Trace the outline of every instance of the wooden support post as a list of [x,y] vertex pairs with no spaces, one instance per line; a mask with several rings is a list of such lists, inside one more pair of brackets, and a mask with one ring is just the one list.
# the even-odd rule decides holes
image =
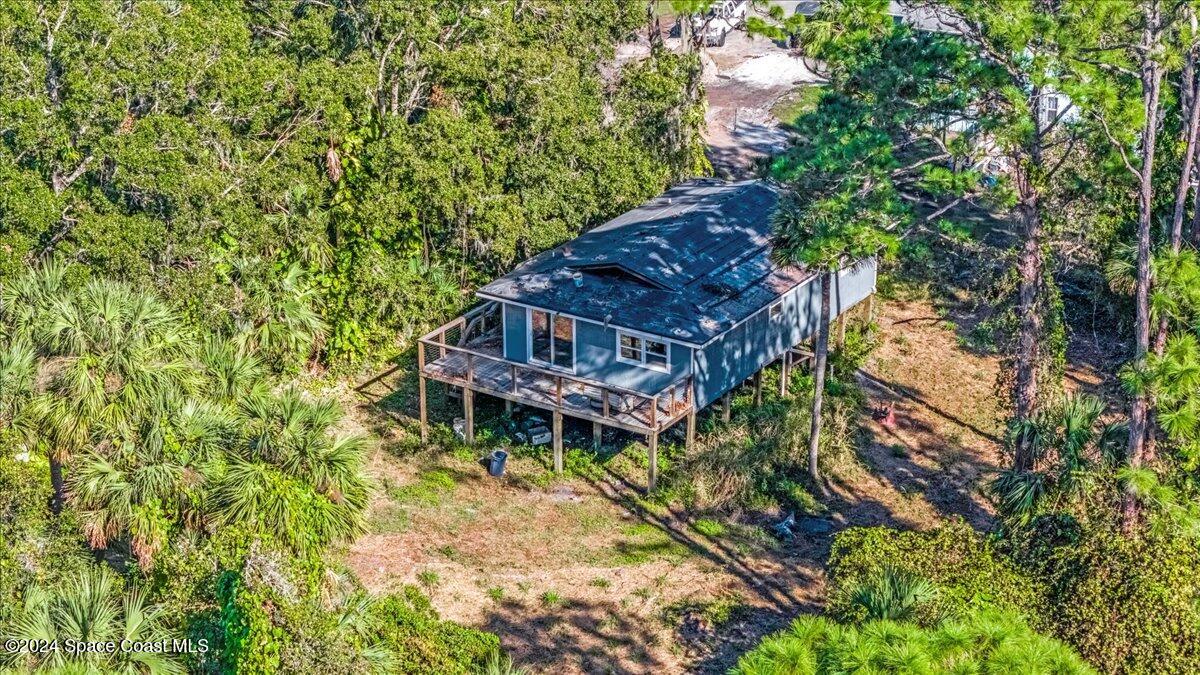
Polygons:
[[653,431],[647,434],[648,448],[648,469],[647,492],[651,492],[656,488],[657,478],[657,463],[658,435],[658,431]]
[[866,308],[867,320],[868,324],[874,323],[874,317],[875,293],[871,293],[867,298]]
[[731,420],[731,392],[726,392],[722,397],[722,420],[727,423]]
[[465,422],[464,429],[464,439],[467,444],[474,444],[474,421],[473,390],[467,387],[463,387],[463,392],[462,390]]
[[505,399],[505,412],[508,414],[512,414],[514,405],[513,401],[509,399]]
[[603,425],[597,421],[593,421],[593,445],[595,450],[598,451],[601,449],[603,440]]
[[836,327],[837,329],[837,338],[836,344],[839,349],[844,346],[845,338],[845,332],[846,324],[845,313],[838,314]]
[[756,371],[753,377],[754,403],[757,407],[762,405],[762,371]]
[[552,417],[552,435],[554,472],[560,474],[563,472],[563,446],[562,413],[558,410],[554,410]]
[[791,355],[790,347],[781,358],[781,363],[779,387],[779,394],[782,399],[788,397],[788,390]]
[[420,433],[421,443],[427,442],[428,438],[427,407],[426,378],[422,373],[419,377],[419,409]]
[[513,394],[517,393],[518,387],[518,379],[516,367],[515,365],[510,365],[510,387]]
[[422,444],[428,440],[427,410],[426,387],[426,379],[424,375],[425,365],[425,346],[423,342],[418,341],[418,364],[419,386],[419,407],[420,429],[420,436]]
[[686,416],[686,434],[685,449],[691,451],[694,445],[695,440],[697,415],[694,409]]

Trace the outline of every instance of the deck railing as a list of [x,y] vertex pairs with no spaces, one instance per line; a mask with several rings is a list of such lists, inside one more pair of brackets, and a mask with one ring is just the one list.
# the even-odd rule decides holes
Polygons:
[[418,363],[420,371],[428,377],[537,407],[555,409],[572,416],[585,418],[637,432],[656,431],[666,428],[688,413],[694,405],[694,394],[690,376],[679,379],[652,395],[554,369],[505,359],[491,338],[493,351],[488,349],[489,338],[485,319],[476,322],[478,316],[467,313],[418,339]]

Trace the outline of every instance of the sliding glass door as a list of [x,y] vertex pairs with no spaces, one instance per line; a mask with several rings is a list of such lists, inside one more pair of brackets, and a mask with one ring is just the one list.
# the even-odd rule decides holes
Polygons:
[[574,370],[574,320],[564,316],[539,310],[530,310],[530,348],[531,360],[569,370]]

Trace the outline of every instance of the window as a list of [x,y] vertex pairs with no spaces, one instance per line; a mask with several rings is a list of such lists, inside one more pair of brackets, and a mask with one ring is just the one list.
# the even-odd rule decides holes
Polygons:
[[556,366],[566,369],[572,369],[574,365],[574,352],[573,343],[574,319],[555,314],[554,321],[554,334],[552,344],[553,357],[552,361]]
[[621,358],[641,362],[643,354],[643,344],[641,338],[625,334],[618,333],[620,346],[620,354]]
[[665,370],[668,369],[668,359],[667,344],[651,340],[645,340],[645,361],[648,366],[660,368]]
[[618,331],[618,360],[633,363],[660,370],[669,370],[668,346],[666,342]]
[[1045,109],[1044,124],[1052,124],[1058,116],[1059,112],[1059,97],[1055,94],[1050,94],[1045,100]]
[[769,307],[769,315],[770,319],[774,320],[782,316],[782,301],[777,301]]
[[573,342],[574,320],[568,317],[539,310],[530,310],[530,350],[531,360],[570,370],[574,368],[574,347]]

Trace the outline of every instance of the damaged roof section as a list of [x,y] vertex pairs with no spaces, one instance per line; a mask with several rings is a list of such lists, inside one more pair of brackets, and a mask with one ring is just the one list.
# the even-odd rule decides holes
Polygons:
[[778,266],[771,261],[771,215],[779,198],[776,188],[762,181],[725,182],[713,179],[699,179],[680,184],[652,200],[556,248],[536,256],[479,290],[479,296],[519,303],[701,346],[733,327],[811,276],[804,268]]

